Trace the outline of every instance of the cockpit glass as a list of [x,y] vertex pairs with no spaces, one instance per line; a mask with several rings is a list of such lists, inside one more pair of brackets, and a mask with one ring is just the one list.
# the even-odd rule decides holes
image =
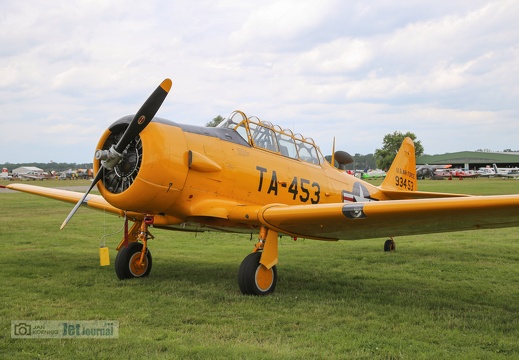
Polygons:
[[295,159],[297,159],[298,155],[294,141],[291,136],[288,135],[283,133],[277,133],[277,138],[279,146],[280,153],[285,156]]
[[254,146],[269,150],[271,151],[278,152],[278,147],[276,139],[272,130],[266,127],[253,123],[249,123],[249,127],[253,141]]
[[319,158],[316,151],[315,147],[311,144],[296,140],[296,143],[299,154],[300,159],[303,161],[314,164],[319,164]]
[[246,115],[239,111],[234,111],[228,119],[220,124],[221,127],[228,128],[232,129],[238,132],[238,133],[245,141],[250,142],[248,137],[246,125],[247,121]]
[[242,112],[237,110],[225,121],[218,126],[235,130],[243,139],[256,148],[260,148],[279,153],[284,156],[297,160],[298,159],[310,163],[319,165],[325,162],[324,158],[317,148],[313,139],[304,137],[300,134],[294,134],[291,130],[272,125],[270,122],[262,121],[256,117],[248,117]]

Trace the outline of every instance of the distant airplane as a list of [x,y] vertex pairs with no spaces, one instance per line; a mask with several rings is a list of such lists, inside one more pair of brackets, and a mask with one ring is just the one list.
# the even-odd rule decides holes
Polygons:
[[55,172],[39,172],[29,171],[31,172],[18,174],[19,177],[23,179],[32,180],[41,180],[52,179],[56,177]]
[[69,170],[62,171],[59,176],[58,179],[60,180],[75,179],[76,177],[76,173],[71,169],[67,169]]
[[451,167],[453,165],[430,165],[426,164],[424,165],[417,165],[416,168],[416,174],[418,179],[431,178],[435,176],[435,171],[438,169],[447,169]]
[[477,171],[477,173],[479,173],[481,177],[491,177],[495,176],[496,173],[493,167],[485,166],[487,167],[480,167]]
[[[414,143],[409,137],[404,140],[381,186],[375,186],[330,165],[312,139],[236,111],[217,128],[212,128],[175,123],[155,116],[171,87],[171,80],[165,79],[134,116],[126,116],[113,123],[100,137],[94,161],[95,177],[85,195],[72,191],[22,184],[8,184],[9,188],[76,204],[61,226],[63,229],[81,205],[118,215],[134,223],[128,230],[128,224],[119,245],[115,265],[116,274],[121,279],[146,277],[151,271],[152,259],[148,244],[151,238],[150,228],[190,231],[215,230],[259,235],[252,252],[242,262],[238,272],[238,283],[242,294],[265,295],[273,292],[277,284],[278,240],[280,235],[328,241],[341,239],[350,240],[385,237],[384,250],[395,249],[393,237],[397,236],[519,226],[519,195],[497,196],[476,196],[418,191]],[[101,195],[89,194],[96,184]],[[300,265],[313,268],[315,263],[305,262]],[[314,262],[327,260],[315,257]]]
[[494,174],[495,172],[494,176],[517,179],[519,178],[519,168],[498,168],[495,163],[494,165],[493,163]]
[[356,169],[356,173],[357,177],[365,180],[369,180],[385,178],[386,176],[386,172],[382,170],[378,169],[373,170],[369,169],[370,170],[363,170],[365,171],[357,170]]
[[78,178],[81,179],[89,179],[93,177],[90,169],[78,169],[77,174]]
[[92,174],[92,169],[80,169],[74,170],[70,169],[68,170],[62,171],[59,177],[60,180],[64,180],[71,179],[75,180],[80,179],[90,179],[93,177]]
[[0,175],[0,180],[12,180],[13,177],[8,173],[8,169],[4,167],[3,169],[2,167],[2,171]]
[[457,178],[461,179],[468,178],[475,178],[480,176],[480,174],[476,172],[471,170],[455,169],[437,169],[436,172],[435,172],[437,176],[441,176],[448,179]]

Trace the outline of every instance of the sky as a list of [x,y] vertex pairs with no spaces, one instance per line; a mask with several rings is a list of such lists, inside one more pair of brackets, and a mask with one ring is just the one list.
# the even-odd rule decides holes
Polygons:
[[237,110],[313,138],[325,156],[330,154],[335,136],[336,148],[354,154],[368,154],[383,146],[383,137],[396,131],[414,133],[429,155],[461,151],[519,149],[519,27],[517,23],[519,0],[460,0],[454,1],[381,0],[365,1],[333,0],[216,1],[168,0],[129,1],[125,0],[0,0],[0,163],[44,162],[92,162],[98,140],[108,126],[121,117],[135,112],[164,78],[171,78],[174,86],[156,116],[185,124],[204,125],[218,115],[225,117]]

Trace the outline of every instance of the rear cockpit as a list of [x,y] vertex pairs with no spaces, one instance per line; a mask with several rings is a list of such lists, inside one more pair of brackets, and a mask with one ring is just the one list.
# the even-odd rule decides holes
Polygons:
[[219,127],[233,129],[250,145],[256,148],[261,148],[294,159],[318,165],[322,164],[326,161],[312,138],[305,138],[300,134],[294,134],[290,129],[283,129],[266,121],[262,121],[256,117],[247,117],[242,111],[234,111],[228,119],[220,124]]

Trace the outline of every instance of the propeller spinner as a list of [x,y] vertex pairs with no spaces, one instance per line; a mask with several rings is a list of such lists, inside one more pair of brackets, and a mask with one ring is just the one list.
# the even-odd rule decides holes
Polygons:
[[102,177],[104,169],[111,170],[123,160],[123,153],[127,146],[140,134],[153,118],[159,109],[165,99],[171,88],[172,84],[171,80],[167,78],[155,90],[144,103],[134,117],[118,142],[107,150],[97,150],[95,156],[96,160],[101,160],[101,166],[98,171],[89,188],[83,196],[74,207],[61,225],[60,229],[64,228],[88,195],[92,189]]

